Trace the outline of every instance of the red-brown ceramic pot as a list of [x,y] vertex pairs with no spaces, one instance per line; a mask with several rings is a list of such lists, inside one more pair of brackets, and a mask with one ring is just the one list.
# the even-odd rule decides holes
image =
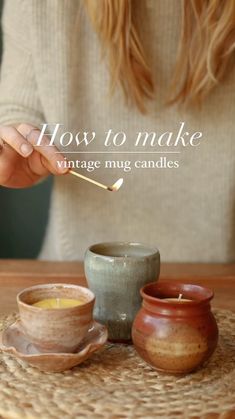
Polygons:
[[[136,349],[140,356],[148,363],[160,371],[176,374],[188,373],[200,366],[211,356],[216,347],[218,338],[218,328],[210,307],[210,302],[213,297],[213,292],[210,290],[201,286],[168,282],[157,283],[155,282],[147,285],[141,289],[141,295],[143,299],[142,306],[134,321],[132,329],[132,338]],[[173,301],[178,298],[181,293],[183,299],[187,299],[192,301]],[[167,298],[173,298],[173,300],[167,300]]]

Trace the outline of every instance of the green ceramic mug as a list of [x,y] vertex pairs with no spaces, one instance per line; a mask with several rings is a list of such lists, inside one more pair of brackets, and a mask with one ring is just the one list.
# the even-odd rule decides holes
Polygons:
[[92,245],[85,253],[85,273],[89,287],[96,296],[96,300],[94,312],[95,319],[108,326],[109,340],[122,342],[131,341],[131,327],[136,314],[140,308],[141,304],[140,289],[147,283],[157,280],[160,272],[160,254],[158,250],[139,243],[119,242],[112,242]]

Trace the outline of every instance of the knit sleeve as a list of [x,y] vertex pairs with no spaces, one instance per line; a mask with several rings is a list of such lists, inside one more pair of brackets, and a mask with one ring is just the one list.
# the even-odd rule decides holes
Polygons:
[[38,126],[44,122],[43,111],[38,94],[34,71],[31,47],[29,17],[29,11],[24,0],[5,0],[2,19],[3,47],[3,51],[0,74],[0,124],[14,124],[23,122]]

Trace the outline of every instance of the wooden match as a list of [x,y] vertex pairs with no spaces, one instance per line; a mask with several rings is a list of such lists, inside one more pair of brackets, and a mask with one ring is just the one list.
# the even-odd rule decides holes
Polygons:
[[72,170],[69,170],[69,173],[75,176],[91,183],[101,188],[105,189],[109,191],[118,191],[122,185],[123,183],[123,178],[118,179],[112,186],[108,186],[96,181],[96,180],[89,178],[83,175]]

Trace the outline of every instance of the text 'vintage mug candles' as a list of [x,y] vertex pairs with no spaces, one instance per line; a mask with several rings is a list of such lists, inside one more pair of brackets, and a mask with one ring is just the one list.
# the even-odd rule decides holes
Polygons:
[[203,364],[212,354],[217,345],[218,335],[218,328],[210,307],[210,302],[213,297],[213,292],[205,287],[195,285],[163,282],[149,284],[142,288],[141,293],[143,300],[142,306],[134,321],[132,329],[132,334],[133,342],[139,355],[147,362],[158,370],[171,373],[187,373],[192,371]]
[[112,242],[114,243],[104,243],[93,245],[86,251],[85,258],[85,273],[89,287],[94,293],[96,297],[94,312],[95,319],[106,325],[108,329],[109,340],[122,342],[131,341],[131,329],[134,318],[141,305],[140,289],[146,284],[158,279],[160,268],[160,255],[158,249],[149,247],[145,245],[138,243]]

